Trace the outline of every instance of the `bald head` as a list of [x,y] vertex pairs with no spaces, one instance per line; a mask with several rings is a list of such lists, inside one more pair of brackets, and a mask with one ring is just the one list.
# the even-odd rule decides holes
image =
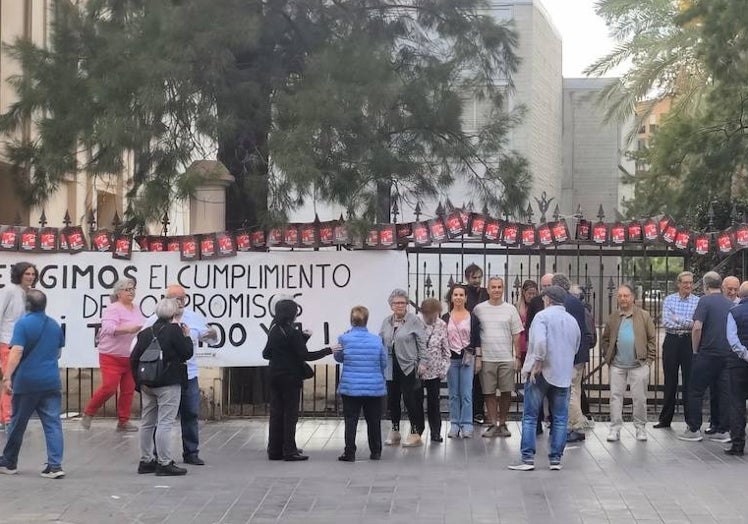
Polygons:
[[184,288],[180,285],[176,284],[172,284],[167,287],[166,292],[166,297],[175,299],[184,297],[186,293]]
[[725,297],[732,301],[735,301],[738,295],[738,291],[740,287],[740,282],[738,278],[734,276],[728,276],[723,279],[722,286],[722,292]]
[[552,285],[552,281],[554,274],[552,273],[547,273],[542,276],[540,281],[541,287],[542,288],[544,289]]
[[739,298],[744,298],[748,297],[748,281],[744,281],[740,286],[738,294]]

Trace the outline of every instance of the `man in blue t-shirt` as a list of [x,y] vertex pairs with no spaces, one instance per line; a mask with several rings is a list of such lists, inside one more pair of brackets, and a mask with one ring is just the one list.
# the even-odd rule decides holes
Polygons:
[[26,295],[27,314],[16,323],[10,344],[11,348],[8,364],[8,372],[3,378],[3,388],[12,395],[12,415],[5,447],[0,458],[0,474],[17,474],[17,462],[23,437],[30,417],[36,412],[43,426],[48,456],[46,468],[41,473],[42,477],[56,479],[65,476],[62,469],[63,439],[61,420],[61,383],[58,362],[60,351],[64,344],[64,336],[59,324],[45,313],[47,298],[40,290],[30,289]]
[[[693,358],[690,385],[686,400],[686,417],[687,429],[677,438],[688,441],[702,441],[703,437],[701,430],[704,393],[711,383],[717,383],[717,392],[710,392],[718,395],[720,405],[729,406],[727,358],[731,355],[731,349],[727,339],[727,319],[730,309],[734,306],[733,302],[723,295],[721,288],[722,279],[718,273],[711,271],[705,274],[703,278],[705,294],[699,301],[693,316],[692,347],[695,354]],[[721,427],[717,428],[717,432],[711,435],[710,440],[718,442],[730,442],[728,420],[719,420]]]

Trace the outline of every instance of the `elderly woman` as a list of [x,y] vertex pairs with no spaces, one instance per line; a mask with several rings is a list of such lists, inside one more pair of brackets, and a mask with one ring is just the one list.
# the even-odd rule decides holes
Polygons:
[[309,352],[306,345],[310,333],[301,331],[294,325],[299,308],[295,301],[288,299],[278,300],[275,306],[275,316],[268,333],[268,338],[262,357],[269,361],[270,375],[270,406],[268,452],[269,460],[301,461],[308,460],[308,456],[302,454],[296,445],[295,435],[301,391],[304,378],[305,362],[321,359],[333,352],[329,347],[318,351]]
[[440,397],[441,382],[447,375],[450,363],[450,352],[447,342],[447,325],[440,317],[442,310],[441,302],[433,297],[423,301],[421,305],[421,314],[425,325],[426,347],[426,355],[425,360],[419,363],[418,376],[422,381],[426,391],[427,409],[431,441],[437,443],[444,442],[441,433],[441,420]]
[[90,429],[92,419],[103,404],[119,390],[117,413],[118,418],[117,431],[124,432],[137,432],[138,428],[129,422],[135,385],[130,365],[130,352],[133,341],[145,322],[139,308],[134,302],[136,287],[133,279],[119,279],[115,284],[110,297],[111,303],[104,311],[98,336],[98,345],[100,368],[102,380],[101,386],[96,390],[85,408],[81,424],[84,429]]
[[475,359],[481,356],[475,354],[475,348],[480,346],[480,326],[477,316],[471,314],[467,308],[468,287],[463,284],[454,284],[446,295],[449,311],[442,319],[446,324],[447,338],[446,342],[450,355],[450,361],[448,373],[448,380],[450,411],[450,430],[448,434],[448,438],[472,438],[474,430],[473,425],[473,384],[475,365]]
[[386,370],[388,401],[392,426],[391,431],[385,443],[387,445],[399,445],[401,440],[400,429],[401,410],[400,401],[402,395],[407,411],[410,423],[410,433],[403,445],[407,447],[422,445],[421,436],[424,430],[424,415],[422,397],[422,387],[417,376],[418,363],[426,359],[426,343],[425,326],[417,316],[407,311],[408,299],[406,291],[396,288],[390,295],[388,301],[393,313],[385,319],[380,330],[380,334],[388,353],[388,365]]
[[[26,292],[35,285],[38,279],[38,273],[36,268],[33,264],[26,262],[18,262],[11,267],[10,275],[11,285],[5,287],[0,294],[0,366],[4,376],[7,374],[8,364],[11,346],[9,345],[12,337],[15,324],[26,312]],[[10,423],[12,412],[11,403],[12,395],[3,388],[0,388],[0,425],[4,426]]]
[[387,355],[380,337],[368,331],[367,326],[369,315],[368,309],[362,306],[357,306],[352,309],[350,317],[351,329],[339,337],[338,342],[341,349],[333,351],[335,360],[343,364],[339,388],[339,392],[342,398],[345,426],[345,450],[338,460],[346,462],[355,462],[356,444],[356,433],[360,412],[363,411],[367,426],[368,441],[371,460],[380,460],[382,448],[381,433],[381,420],[383,404],[383,397],[386,393],[384,374],[387,366]]
[[[186,469],[178,467],[172,459],[171,446],[171,430],[176,418],[180,403],[182,387],[187,381],[187,372],[186,361],[192,357],[194,349],[188,326],[175,323],[175,316],[181,311],[176,299],[164,298],[155,306],[157,319],[153,326],[139,333],[136,344],[129,359],[133,376],[137,377],[137,369],[140,362],[140,358],[155,338],[160,344],[164,370],[156,380],[147,384],[137,383],[142,399],[142,419],[139,432],[140,452],[139,474],[154,473],[158,476],[181,476],[187,473]],[[154,441],[158,455],[157,459],[154,451]]]

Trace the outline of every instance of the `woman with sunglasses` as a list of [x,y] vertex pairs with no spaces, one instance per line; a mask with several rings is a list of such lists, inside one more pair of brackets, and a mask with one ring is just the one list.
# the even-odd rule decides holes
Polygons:
[[92,419],[105,402],[119,391],[117,406],[118,423],[115,429],[119,432],[138,432],[138,427],[130,423],[131,407],[135,389],[135,383],[130,366],[130,354],[133,341],[145,322],[138,306],[134,301],[136,289],[134,280],[127,278],[116,281],[110,297],[111,303],[103,312],[98,339],[98,345],[101,379],[101,385],[94,393],[85,408],[81,424],[84,429],[90,429]]

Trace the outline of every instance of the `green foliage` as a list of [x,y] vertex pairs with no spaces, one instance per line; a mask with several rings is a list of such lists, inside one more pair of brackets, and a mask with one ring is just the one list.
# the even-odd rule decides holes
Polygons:
[[[628,214],[634,216],[668,213],[680,220],[702,228],[707,224],[695,219],[697,210],[711,202],[729,207],[740,199],[748,197],[746,131],[748,127],[745,111],[748,100],[748,43],[745,39],[748,15],[743,2],[735,0],[695,0],[689,3],[666,0],[600,0],[597,4],[598,11],[606,20],[628,54],[620,54],[631,59],[631,68],[614,90],[617,94],[609,107],[611,114],[633,108],[633,104],[646,98],[673,99],[673,107],[639,159],[649,165],[649,170],[626,182],[635,183],[635,196],[627,205]],[[590,67],[588,71],[599,74],[620,62],[613,59],[614,52]],[[649,113],[643,112],[638,118],[645,120]]]
[[[15,137],[7,146],[27,203],[42,203],[57,187],[66,173],[85,172],[93,176],[122,173],[131,154],[136,169],[127,195],[135,200],[139,219],[161,216],[171,202],[192,192],[197,181],[182,173],[191,160],[209,157],[211,147],[238,181],[229,196],[229,227],[281,219],[307,197],[341,204],[358,215],[372,220],[378,189],[391,187],[406,199],[433,195],[460,179],[473,187],[480,201],[497,211],[522,209],[531,182],[526,161],[508,148],[508,132],[520,121],[522,109],[507,113],[503,101],[518,63],[515,33],[480,11],[485,7],[480,0],[425,0],[397,5],[381,0],[310,0],[90,0],[78,6],[63,0],[55,0],[49,50],[19,39],[6,49],[21,64],[23,73],[10,80],[20,98],[0,118],[0,130]],[[491,102],[491,116],[484,127],[467,134],[460,125],[464,99],[476,94]],[[19,132],[30,120],[39,132],[33,141]]]

